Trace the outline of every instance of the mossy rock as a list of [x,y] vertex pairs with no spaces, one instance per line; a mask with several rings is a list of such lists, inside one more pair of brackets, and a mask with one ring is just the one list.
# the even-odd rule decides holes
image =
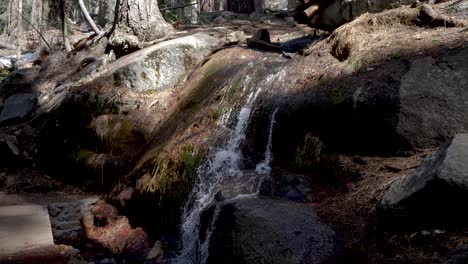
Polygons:
[[195,173],[201,157],[200,153],[196,152],[192,145],[186,145],[181,149],[177,158],[166,158],[160,157],[155,160],[152,175],[146,174],[138,180],[137,186],[137,190],[143,193],[151,193],[176,201],[177,204],[182,205],[190,191],[190,184]]
[[321,160],[321,156],[323,151],[324,145],[320,139],[320,138],[309,133],[305,137],[303,145],[297,147],[294,157],[291,163],[291,168],[295,171],[299,171],[306,172],[311,171],[318,168],[320,164]]
[[101,149],[100,151],[114,155],[124,155],[134,150],[143,145],[144,141],[144,135],[135,127],[133,123],[126,119],[125,119],[118,115],[101,115],[93,120],[88,127],[88,129],[92,130],[92,134],[96,137]]

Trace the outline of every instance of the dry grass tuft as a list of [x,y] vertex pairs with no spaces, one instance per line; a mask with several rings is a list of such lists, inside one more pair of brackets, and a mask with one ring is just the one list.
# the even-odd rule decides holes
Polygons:
[[439,48],[449,48],[455,46],[460,43],[466,42],[466,32],[462,32],[459,27],[447,28],[442,27],[436,28],[425,28],[417,25],[419,8],[401,7],[376,14],[366,13],[355,20],[337,29],[330,37],[329,41],[331,48],[330,53],[337,59],[342,62],[346,62],[350,67],[350,72],[355,72],[370,65],[401,58],[406,56],[417,55],[421,52]]
[[117,210],[112,206],[100,200],[92,209],[90,213],[85,216],[82,221],[85,228],[87,238],[113,253],[118,254],[129,252],[142,253],[150,246],[147,234],[140,228],[132,228],[127,218],[123,216],[118,215]]

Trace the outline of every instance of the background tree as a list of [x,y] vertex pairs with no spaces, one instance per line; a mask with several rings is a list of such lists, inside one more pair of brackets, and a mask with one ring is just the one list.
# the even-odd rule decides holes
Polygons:
[[166,22],[161,14],[156,0],[119,0],[116,7],[118,12],[114,24],[114,28],[110,37],[110,46],[130,49],[140,47],[141,43],[153,41],[164,37],[174,32],[174,28]]

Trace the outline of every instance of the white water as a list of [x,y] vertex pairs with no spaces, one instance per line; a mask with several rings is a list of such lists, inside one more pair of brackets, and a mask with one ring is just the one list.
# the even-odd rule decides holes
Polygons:
[[266,149],[265,156],[264,160],[257,164],[256,169],[257,173],[262,174],[267,174],[271,172],[271,168],[270,165],[273,157],[272,156],[272,144],[273,130],[277,112],[278,108],[277,107],[271,115],[269,131],[267,147]]
[[[172,262],[176,264],[203,264],[207,262],[210,239],[220,208],[217,204],[213,214],[211,223],[206,232],[205,240],[202,243],[199,239],[200,235],[200,218],[204,209],[213,204],[216,195],[219,191],[225,179],[229,177],[238,177],[242,176],[241,163],[242,159],[242,155],[240,147],[245,138],[245,133],[251,114],[254,103],[262,88],[253,89],[253,78],[246,74],[242,88],[242,93],[249,93],[245,103],[238,114],[235,128],[230,132],[227,142],[219,149],[212,151],[208,158],[197,170],[197,180],[194,184],[193,189],[188,202],[184,209],[182,217],[181,236],[181,250],[179,254]],[[270,173],[270,163],[272,159],[272,139],[274,122],[277,110],[272,113],[267,149],[266,147],[265,158],[257,167],[257,171],[262,174]],[[272,87],[274,83],[282,80],[284,76],[283,72],[279,72],[275,74],[270,74],[263,83],[262,87]],[[226,125],[231,115],[234,113],[232,108],[223,114],[221,120],[224,126]],[[256,192],[251,194],[242,194],[230,199],[238,199],[247,196],[256,195]],[[256,65],[252,64],[247,66],[252,68]]]
[[208,253],[209,233],[205,240],[205,243],[201,244],[199,240],[200,224],[200,218],[202,210],[207,206],[213,202],[215,194],[219,191],[220,185],[225,177],[232,177],[239,176],[241,172],[239,167],[242,156],[240,146],[245,137],[245,132],[252,109],[253,104],[261,89],[255,93],[251,92],[248,97],[244,106],[239,112],[235,128],[231,133],[227,142],[222,148],[214,152],[205,164],[198,169],[197,174],[199,178],[197,183],[195,184],[191,199],[193,202],[184,208],[181,230],[182,240],[182,250],[180,254],[173,262],[182,264],[189,263],[205,263],[208,257]]

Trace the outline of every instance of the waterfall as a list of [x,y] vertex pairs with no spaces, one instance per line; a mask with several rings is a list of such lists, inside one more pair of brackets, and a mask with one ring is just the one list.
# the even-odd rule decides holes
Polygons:
[[[245,102],[238,113],[235,125],[228,135],[226,143],[219,148],[210,151],[207,158],[197,170],[196,177],[192,191],[182,213],[181,238],[180,253],[170,262],[176,264],[205,264],[208,258],[210,238],[221,206],[215,199],[216,194],[220,191],[226,180],[239,179],[243,176],[242,166],[242,158],[241,145],[245,138],[246,129],[251,116],[252,110],[257,97],[263,90],[269,93],[274,93],[271,88],[282,80],[285,76],[284,70],[280,70],[261,79],[262,83],[258,85],[259,78],[255,78],[256,73],[262,69],[255,64],[251,62],[246,66],[246,72],[250,72],[244,78],[241,90],[242,94],[248,94],[247,98]],[[268,141],[264,160],[257,167],[256,172],[263,177],[270,172],[270,163],[272,159],[272,139],[274,122],[277,111],[276,108],[271,115],[271,119],[269,128]],[[203,211],[211,206],[215,206],[209,225],[202,235],[205,237],[204,241],[200,241],[200,222]],[[232,107],[221,115],[221,125],[225,127],[230,117],[234,115],[234,108]],[[255,188],[251,194],[242,194],[230,199],[239,199],[242,197],[256,195],[258,188]]]
[[[201,167],[197,170],[198,181],[196,182],[190,198],[191,202],[184,209],[182,220],[181,232],[182,238],[182,250],[178,257],[174,260],[174,263],[182,264],[195,263],[205,263],[208,256],[208,244],[204,245],[200,244],[199,237],[200,233],[200,219],[201,213],[208,205],[212,203],[221,183],[225,177],[234,177],[240,175],[240,170],[239,165],[242,156],[240,146],[245,137],[245,132],[252,110],[253,104],[261,89],[257,89],[256,93],[251,92],[248,97],[245,104],[239,112],[236,125],[234,129],[230,134],[227,143],[221,148],[213,153]],[[209,243],[209,237],[206,238],[205,243]]]
[[256,171],[260,174],[265,174],[270,173],[271,169],[270,164],[273,158],[272,155],[272,144],[273,130],[277,112],[279,108],[276,108],[271,115],[270,120],[269,132],[268,139],[267,147],[265,152],[265,156],[264,160],[259,163],[256,167]]

